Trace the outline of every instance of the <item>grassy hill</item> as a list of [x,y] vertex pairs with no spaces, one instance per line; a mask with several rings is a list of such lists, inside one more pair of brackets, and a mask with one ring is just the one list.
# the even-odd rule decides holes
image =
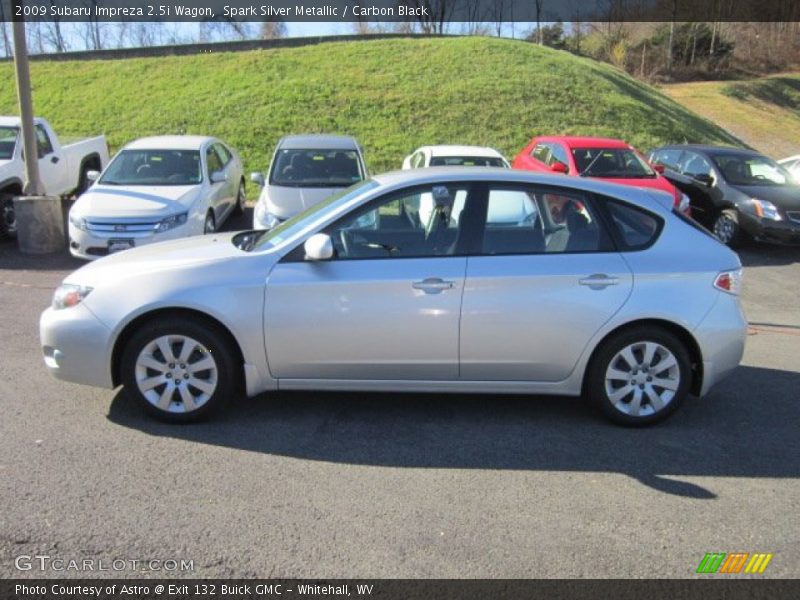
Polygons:
[[[114,149],[135,138],[147,135],[181,132],[216,135],[240,150],[248,170],[265,170],[278,137],[288,133],[327,132],[354,134],[363,143],[372,172],[398,168],[404,155],[419,145],[437,143],[461,143],[489,145],[512,157],[534,134],[580,134],[622,137],[644,150],[658,144],[679,141],[737,143],[728,133],[646,85],[605,64],[519,41],[473,38],[379,40],[329,43],[288,49],[108,61],[34,62],[32,66],[35,112],[49,119],[58,131],[71,134],[105,133]],[[0,115],[17,112],[14,85],[0,86]],[[13,82],[13,65],[0,64],[0,79]]]
[[663,91],[669,96],[699,114],[711,119],[754,148],[777,159],[800,152],[800,74],[784,74],[745,81],[727,82],[697,82],[664,86]]

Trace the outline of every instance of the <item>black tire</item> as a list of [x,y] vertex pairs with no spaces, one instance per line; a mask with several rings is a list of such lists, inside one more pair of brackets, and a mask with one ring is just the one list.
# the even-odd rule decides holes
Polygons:
[[77,198],[83,194],[90,186],[90,182],[87,175],[90,170],[93,170],[93,166],[88,164],[84,164],[81,168],[78,185],[75,190],[74,193],[75,198]]
[[17,234],[16,223],[13,200],[14,196],[9,194],[0,194],[0,240],[15,239]]
[[742,243],[743,234],[739,225],[738,214],[736,210],[731,208],[727,208],[719,211],[714,220],[712,227],[712,231],[719,240],[731,248],[736,248]]
[[[646,426],[664,420],[680,407],[688,394],[692,376],[690,356],[683,343],[672,333],[662,328],[653,326],[642,326],[621,331],[604,342],[592,359],[586,376],[585,391],[589,399],[613,422],[627,426]],[[632,356],[644,364],[646,344],[655,344],[668,352],[658,350],[648,367],[631,367],[628,380],[617,377],[617,373],[625,371],[626,361],[620,355],[623,350],[633,347]],[[667,352],[675,359],[675,367],[659,370],[659,366],[671,365]],[[663,388],[652,381],[661,381],[675,387],[674,391]],[[654,394],[663,405],[659,409],[650,400],[650,394]],[[635,410],[635,394],[639,394],[640,401],[639,410]],[[610,395],[615,391],[620,395],[615,402]],[[608,378],[613,369],[614,378]],[[676,373],[678,378],[676,383],[674,379]],[[624,392],[629,387],[631,392]]]
[[204,224],[204,234],[212,234],[216,232],[216,222],[215,217],[213,212],[210,208],[207,213],[206,218]]
[[245,205],[246,201],[246,190],[244,180],[242,180],[238,189],[237,194],[237,198],[236,203],[232,212],[233,216],[241,216],[244,212]]
[[[153,417],[159,420],[172,423],[186,423],[206,419],[224,408],[240,389],[241,367],[238,363],[237,354],[228,335],[218,327],[210,323],[185,317],[179,317],[153,321],[138,329],[126,344],[121,359],[121,377],[127,396]],[[187,368],[179,362],[186,338],[199,344],[185,361]],[[164,362],[164,371],[139,364],[140,354],[160,364]],[[169,336],[168,347],[173,353],[172,357],[162,354],[156,340]],[[190,373],[192,364],[199,365],[202,360],[204,367],[210,357],[215,367]],[[149,387],[144,382],[152,378],[163,378],[162,382],[143,393],[142,387]],[[170,407],[166,410],[154,404],[166,397]],[[185,392],[192,395],[192,404],[197,403],[196,407],[187,406],[184,396]],[[193,382],[204,387],[205,391],[193,386]],[[211,393],[205,393],[213,387]],[[182,369],[183,375],[178,374]]]

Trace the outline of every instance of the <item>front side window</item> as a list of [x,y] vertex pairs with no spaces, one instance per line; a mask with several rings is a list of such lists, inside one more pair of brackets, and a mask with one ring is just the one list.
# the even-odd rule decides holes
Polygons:
[[48,135],[44,128],[41,125],[37,125],[35,129],[36,130],[37,146],[38,154],[39,158],[49,155],[53,152],[53,147]]
[[273,185],[292,187],[347,187],[363,179],[363,175],[359,163],[357,151],[344,150],[282,149],[278,151],[273,161],[269,183]]
[[460,253],[459,244],[465,220],[473,222],[483,216],[467,209],[468,186],[458,184],[435,184],[389,195],[342,219],[327,230],[332,239],[335,250],[335,258],[341,260],[427,257],[454,255]]
[[214,147],[219,156],[223,166],[225,166],[232,160],[232,155],[230,151],[221,143],[216,143]]
[[550,191],[533,188],[497,187],[489,189],[486,224],[483,234],[481,252],[488,255],[593,252],[607,250],[608,243],[599,221],[589,201],[585,196],[568,191]]
[[198,185],[202,180],[199,151],[193,150],[122,150],[111,163],[98,183],[109,185],[141,185],[146,186],[169,185]]
[[13,157],[18,134],[18,129],[13,127],[0,127],[0,160],[9,160]]
[[551,155],[551,149],[549,144],[541,142],[537,143],[532,152],[532,157],[541,162],[547,165]]
[[206,158],[207,168],[209,175],[223,170],[223,164],[218,154],[213,146],[206,149]]
[[720,170],[726,181],[733,185],[755,186],[762,185],[776,185],[780,186],[794,184],[794,181],[786,170],[775,162],[764,156],[750,156],[735,154],[718,154],[711,157]]
[[694,152],[685,152],[681,160],[680,172],[691,177],[697,177],[698,175],[707,176],[713,176],[713,169],[710,163],[701,155]]
[[620,148],[586,148],[572,150],[574,160],[580,174],[593,177],[610,178],[656,178],[656,174],[646,162],[632,149]]

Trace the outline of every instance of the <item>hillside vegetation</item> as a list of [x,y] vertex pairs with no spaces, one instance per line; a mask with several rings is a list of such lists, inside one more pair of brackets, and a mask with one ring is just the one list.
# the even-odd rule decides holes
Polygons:
[[[562,52],[519,41],[472,37],[447,39],[409,39],[327,43],[297,48],[106,61],[36,62],[32,64],[35,112],[49,119],[57,131],[72,134],[106,133],[113,150],[139,136],[175,133],[211,134],[222,138],[240,151],[247,170],[265,170],[278,137],[289,133],[326,132],[354,134],[364,145],[370,170],[377,172],[400,167],[403,156],[421,144],[458,143],[489,145],[512,157],[534,134],[580,134],[622,137],[644,150],[664,142],[737,142],[731,135],[652,88],[607,65]],[[9,84],[0,87],[0,115],[17,113],[12,64],[0,64],[1,79]]]
[[800,153],[800,74],[785,74],[743,81],[727,82],[702,82],[668,85],[663,88],[665,93],[688,108],[714,121],[752,147],[776,159]]

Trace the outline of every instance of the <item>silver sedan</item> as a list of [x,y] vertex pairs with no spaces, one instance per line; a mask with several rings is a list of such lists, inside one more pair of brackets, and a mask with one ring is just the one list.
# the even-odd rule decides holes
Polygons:
[[380,175],[342,191],[273,229],[199,237],[138,248],[93,262],[68,276],[41,318],[41,346],[48,371],[64,380],[109,388],[124,385],[130,398],[154,416],[174,422],[208,417],[237,395],[289,389],[583,395],[615,422],[630,425],[651,424],[671,414],[690,394],[698,398],[739,365],[747,329],[738,298],[742,268],[737,256],[691,221],[672,211],[672,198],[655,192],[590,180],[500,169],[463,167],[404,171]]

